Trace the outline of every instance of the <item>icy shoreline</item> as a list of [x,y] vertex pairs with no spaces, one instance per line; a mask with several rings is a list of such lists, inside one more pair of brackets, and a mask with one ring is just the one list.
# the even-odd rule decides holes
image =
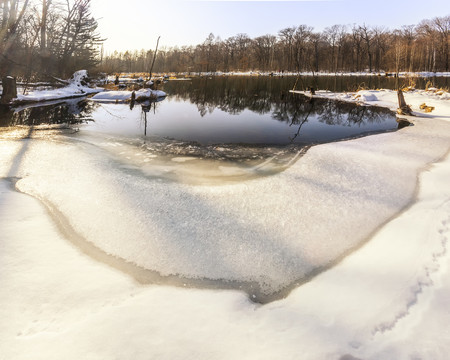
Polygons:
[[[292,292],[287,298],[262,306],[252,304],[240,291],[187,289],[153,285],[140,286],[122,273],[94,261],[66,242],[49,219],[43,207],[28,196],[10,191],[4,181],[0,181],[0,228],[3,229],[0,260],[4,275],[0,284],[4,290],[0,300],[2,318],[0,352],[10,359],[34,358],[39,359],[80,358],[109,359],[113,357],[140,359],[155,357],[171,359],[195,358],[200,359],[296,359],[299,353],[305,359],[446,359],[450,346],[450,336],[445,330],[450,319],[447,303],[450,296],[449,256],[447,251],[450,222],[450,190],[447,184],[450,172],[448,116],[450,107],[444,99],[418,94],[404,96],[416,113],[422,99],[436,106],[436,112],[411,118],[415,125],[405,131],[313,147],[302,160],[276,178],[270,188],[279,190],[280,183],[299,185],[299,180],[314,182],[316,196],[324,195],[322,200],[334,206],[345,197],[351,197],[352,184],[374,183],[379,192],[368,191],[358,198],[315,218],[318,224],[332,220],[334,216],[356,217],[368,206],[384,213],[378,202],[392,201],[395,210],[415,193],[414,202],[375,233],[369,242],[335,266]],[[5,161],[0,166],[0,177],[24,176],[18,188],[38,190],[57,201],[64,193],[46,194],[45,180],[52,174],[38,174],[22,160],[28,156],[24,147],[32,141],[0,143]],[[395,107],[395,93],[369,93],[369,101]],[[420,161],[425,164],[420,175],[420,188],[409,182]],[[31,148],[52,160],[52,149]],[[284,216],[280,202],[272,211]],[[244,193],[249,194],[248,187],[256,185],[257,181],[245,185]],[[283,198],[292,200],[289,190],[284,190]],[[219,189],[208,189],[216,198]],[[324,170],[331,179],[323,181]],[[361,208],[353,207],[364,198]],[[223,202],[234,210],[233,203]],[[275,227],[285,236],[286,230]],[[393,195],[394,188],[403,193]],[[349,230],[356,231],[350,221]],[[299,174],[310,175],[302,179]],[[331,192],[330,183],[336,186]]]

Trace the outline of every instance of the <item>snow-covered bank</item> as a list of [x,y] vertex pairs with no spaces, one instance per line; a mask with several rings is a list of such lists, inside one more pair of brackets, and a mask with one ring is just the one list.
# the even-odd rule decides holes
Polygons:
[[[7,359],[112,359],[187,359],[367,359],[446,359],[450,349],[448,300],[450,296],[449,255],[447,251],[450,220],[449,158],[450,130],[448,100],[430,98],[424,102],[435,101],[436,110],[424,117],[410,118],[415,125],[397,132],[313,147],[305,156],[283,173],[267,179],[258,179],[235,185],[193,187],[138,177],[139,170],[122,164],[120,169],[111,169],[112,162],[91,145],[83,142],[56,140],[2,140],[1,145],[0,177],[18,181],[17,187],[54,204],[86,238],[110,249],[146,262],[145,255],[156,256],[164,268],[181,264],[227,274],[231,279],[265,272],[270,281],[284,281],[297,272],[299,254],[320,262],[352,243],[377,229],[370,241],[332,268],[292,291],[287,298],[262,306],[251,303],[245,294],[238,291],[187,289],[155,285],[139,285],[119,271],[97,262],[66,241],[46,215],[46,210],[32,198],[9,190],[9,180],[0,181],[0,264],[2,268],[0,310],[3,321],[0,327],[0,353]],[[380,229],[379,226],[411,201],[415,203]],[[160,219],[146,214],[149,207],[165,217]],[[395,107],[396,93],[382,100]],[[420,170],[420,187],[416,194],[416,176]],[[217,242],[205,247],[212,236]],[[146,242],[138,242],[147,231]],[[407,102],[415,106],[406,93]]]
[[74,73],[71,79],[68,81],[69,83],[66,87],[50,90],[37,90],[29,91],[26,95],[18,94],[16,98],[12,100],[12,105],[17,105],[21,104],[57,100],[86,96],[90,94],[94,94],[103,91],[103,88],[90,88],[85,82],[88,76],[86,70],[81,70]]
[[[397,92],[393,90],[381,89],[383,90],[362,90],[355,92],[336,93],[322,90],[316,91],[313,96],[307,91],[303,91],[291,90],[290,92],[312,97],[334,99],[341,101],[357,103],[363,105],[370,105],[386,107],[395,112],[398,107]],[[404,96],[407,103],[416,114],[427,117],[426,112],[420,106],[426,102],[426,105],[434,107],[433,114],[447,118],[448,112],[448,100],[450,100],[450,93],[436,88],[431,88],[427,90],[413,90],[404,92]]]

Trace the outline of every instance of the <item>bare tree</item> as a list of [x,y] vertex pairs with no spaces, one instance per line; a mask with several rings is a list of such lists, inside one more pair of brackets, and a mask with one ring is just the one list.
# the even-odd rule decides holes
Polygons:
[[288,70],[292,70],[293,48],[294,35],[296,31],[296,27],[292,26],[294,27],[288,27],[284,29],[280,30],[278,34],[281,40],[285,45],[285,53],[284,55],[287,60],[283,65],[287,67]]
[[332,71],[337,72],[339,68],[339,60],[341,56],[346,33],[346,26],[342,25],[333,25],[333,26],[325,28],[324,33],[324,38],[327,42],[331,49],[331,62],[329,67]]
[[297,27],[297,28],[294,34],[294,39],[295,59],[297,71],[301,71],[306,63],[305,55],[306,47],[307,49],[307,44],[311,37],[313,28],[306,25],[301,25]]
[[359,26],[359,31],[360,35],[366,46],[366,48],[368,59],[369,72],[372,72],[372,64],[373,52],[372,54],[373,49],[372,49],[374,33],[371,29],[364,24],[361,26]]
[[253,43],[255,56],[258,64],[258,68],[264,71],[272,69],[273,64],[274,48],[276,41],[276,37],[272,35],[267,34],[267,35],[260,36],[254,39]]

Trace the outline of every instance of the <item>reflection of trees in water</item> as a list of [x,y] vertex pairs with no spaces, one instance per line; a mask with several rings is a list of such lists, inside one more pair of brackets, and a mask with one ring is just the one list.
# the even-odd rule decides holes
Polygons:
[[359,106],[355,104],[335,101],[325,101],[318,112],[318,121],[331,125],[353,126],[371,123],[380,123],[386,120],[386,116],[393,117],[392,113],[388,110],[377,107]]
[[273,118],[280,121],[289,122],[291,125],[300,123],[306,115],[312,115],[316,117],[318,121],[330,125],[352,126],[373,123],[380,123],[386,120],[387,117],[393,118],[392,113],[387,109],[371,106],[360,106],[356,104],[317,98],[309,99],[305,97],[293,94],[289,96],[291,99],[280,106],[273,112]]
[[208,78],[195,78],[191,81],[175,82],[170,82],[165,85],[165,89],[170,95],[183,100],[187,100],[196,105],[202,117],[207,113],[211,113],[217,108],[230,114],[235,115],[239,114],[247,109],[259,114],[264,114],[270,112],[274,103],[280,100],[290,87],[293,79],[269,79],[261,77],[254,78],[246,77],[236,77],[232,78],[222,77],[212,79]]
[[220,77],[212,79],[204,78],[195,78],[190,81],[186,81],[167,84],[167,91],[176,98],[191,102],[196,105],[201,116],[211,113],[217,108],[230,114],[236,115],[242,113],[245,109],[260,114],[272,113],[272,117],[277,120],[290,123],[290,125],[303,123],[305,117],[314,116],[321,122],[332,125],[348,126],[368,123],[381,122],[391,114],[389,110],[375,107],[359,106],[354,104],[324,99],[311,99],[295,94],[288,93],[293,78],[279,79],[280,78],[254,77]]
[[156,114],[156,110],[158,106],[158,101],[152,101],[148,100],[140,103],[141,109],[141,122],[143,123],[144,129],[144,136],[147,136],[148,118],[148,114],[153,112],[154,116]]
[[93,102],[76,99],[78,100],[73,100],[47,104],[43,103],[38,106],[30,106],[18,111],[9,111],[6,115],[2,117],[2,121],[0,125],[5,126],[27,125],[28,126],[44,124],[78,124],[94,120],[89,116],[97,105]]

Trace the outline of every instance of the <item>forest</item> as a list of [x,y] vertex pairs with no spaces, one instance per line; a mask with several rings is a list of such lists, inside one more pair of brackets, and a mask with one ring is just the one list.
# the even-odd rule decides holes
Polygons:
[[[313,27],[304,24],[280,29],[277,34],[267,34],[253,38],[241,33],[224,40],[212,33],[200,44],[180,47],[162,47],[157,51],[153,72],[242,72],[253,71],[270,72],[274,71],[303,72],[372,72],[427,71],[434,72],[449,71],[449,44],[450,15],[425,20],[413,25],[406,25],[394,30],[365,24],[333,25],[321,31],[315,31]],[[91,0],[2,0],[0,4],[0,76],[11,75],[26,79],[40,79],[47,76],[68,76],[76,70],[83,68],[95,72],[115,73],[124,72],[149,72],[156,50],[150,49],[155,44],[145,44],[146,49],[106,53],[103,49],[104,40],[97,30],[98,24],[90,10]],[[163,35],[160,42],[164,45]]]
[[[313,27],[306,25],[287,27],[274,34],[263,35],[252,39],[246,34],[239,34],[224,40],[211,33],[202,43],[195,46],[188,46],[168,48],[158,51],[155,66],[156,72],[214,72],[218,71],[229,72],[245,71],[336,72],[385,71],[389,72],[404,71],[429,71],[433,72],[449,71],[449,45],[450,15],[422,21],[415,25],[405,25],[399,29],[391,30],[379,26],[357,25],[335,25],[328,27],[321,32],[314,31]],[[100,68],[107,73],[118,72],[146,72],[153,57],[153,50],[114,52],[101,57]]]

